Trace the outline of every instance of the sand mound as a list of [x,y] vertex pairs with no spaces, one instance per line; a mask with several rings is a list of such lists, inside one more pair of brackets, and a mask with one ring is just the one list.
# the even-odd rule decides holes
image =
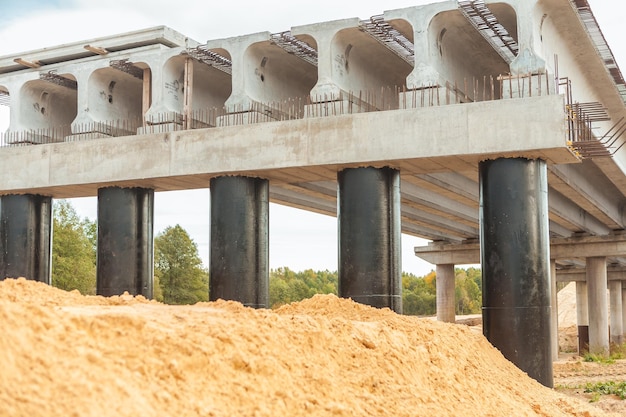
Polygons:
[[558,293],[558,305],[559,347],[562,352],[577,352],[578,348],[577,306],[576,305],[576,282],[571,282]]
[[398,315],[388,310],[378,310],[332,296],[320,296],[273,311],[248,309],[234,302],[203,303],[193,306],[167,306],[133,297],[85,297],[23,280],[0,281],[0,350],[3,359],[0,374],[0,416],[65,416],[434,416],[600,416],[607,415],[589,405],[561,395],[533,381],[502,357],[483,337],[466,327]]

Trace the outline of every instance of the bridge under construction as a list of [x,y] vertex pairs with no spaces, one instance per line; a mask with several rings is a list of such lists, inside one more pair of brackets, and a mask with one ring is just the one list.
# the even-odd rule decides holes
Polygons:
[[10,106],[10,125],[0,145],[0,275],[50,282],[51,199],[90,196],[98,197],[97,292],[103,296],[128,292],[153,297],[153,192],[210,187],[210,299],[233,299],[252,307],[268,307],[269,201],[337,217],[339,234],[339,296],[401,312],[400,233],[427,238],[431,244],[414,249],[417,256],[437,265],[437,316],[442,321],[454,321],[454,265],[480,263],[482,268],[484,335],[510,360],[544,385],[552,386],[552,361],[556,353],[556,281],[577,281],[580,348],[606,353],[611,342],[623,342],[626,299],[626,147],[626,83],[586,0],[462,0],[391,10],[367,19],[351,18],[294,27],[281,33],[264,32],[198,42],[164,26],[0,57],[0,104]]

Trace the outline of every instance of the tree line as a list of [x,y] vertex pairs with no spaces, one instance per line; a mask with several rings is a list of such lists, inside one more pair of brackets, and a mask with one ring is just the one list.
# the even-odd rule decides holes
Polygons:
[[[156,300],[169,304],[190,304],[208,300],[209,271],[202,263],[196,244],[180,224],[166,228],[156,236],[154,242],[154,295]],[[68,291],[76,289],[86,295],[94,295],[96,290],[96,261],[97,225],[93,220],[79,218],[69,202],[61,200],[54,203],[52,265],[52,285]],[[316,271],[309,269],[299,272],[293,271],[285,267],[270,270],[269,296],[271,308],[309,298],[316,294],[338,294],[338,271]],[[432,271],[421,277],[408,273],[402,273],[403,312],[407,315],[436,315],[436,272]],[[482,287],[481,271],[477,268],[455,268],[456,314],[472,314],[480,312]]]

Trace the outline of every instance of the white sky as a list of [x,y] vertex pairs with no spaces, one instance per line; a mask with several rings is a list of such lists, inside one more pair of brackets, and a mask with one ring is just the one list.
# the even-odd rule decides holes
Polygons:
[[[387,10],[435,2],[437,0],[362,0],[356,1],[318,0],[305,2],[269,0],[260,1],[238,0],[223,1],[185,0],[0,0],[0,56],[9,54],[161,25],[166,25],[199,42],[263,31],[276,32],[287,30],[293,26],[352,17],[367,18]],[[297,271],[311,268],[317,270],[337,270],[337,224],[334,218],[272,204],[270,208],[270,268],[285,266]],[[198,245],[201,258],[207,267],[209,252],[209,190],[204,189],[180,192],[157,193],[155,199],[155,235],[166,227],[179,224],[188,231]],[[614,0],[589,0],[593,11],[616,58],[626,72],[626,45],[623,41],[623,21],[626,16],[626,2]],[[415,258],[412,247],[424,245],[427,241],[403,235],[402,244],[403,270],[420,275],[428,273],[434,266]],[[96,219],[96,198],[72,199],[74,206],[80,215]],[[0,133],[8,127],[7,108],[0,105]]]

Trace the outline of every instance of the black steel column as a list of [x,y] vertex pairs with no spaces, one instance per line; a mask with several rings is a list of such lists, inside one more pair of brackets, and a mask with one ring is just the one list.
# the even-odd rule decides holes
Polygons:
[[483,284],[483,333],[492,344],[502,352],[504,356],[533,378],[549,388],[553,386],[551,329],[551,312],[547,168],[545,161],[520,158],[501,159],[480,162],[480,205],[481,257]]
[[269,181],[265,179],[240,176],[225,176],[210,179],[211,207],[209,295],[211,301],[221,299],[238,301],[247,306],[257,308],[269,308]]
[[147,298],[153,298],[153,272],[154,266],[153,255],[153,223],[154,193],[153,189],[135,188],[106,187],[98,190],[98,237],[97,260],[97,294],[105,296],[120,295],[125,291],[133,295],[142,295]]
[[27,194],[28,195],[8,195],[0,196],[0,279],[21,277],[50,284],[51,280],[50,264],[51,260],[51,237],[52,201],[51,197]]
[[368,168],[349,168],[338,173],[339,268],[339,296],[379,308],[387,307],[399,313],[402,312],[401,277],[401,263],[400,252],[401,240],[400,199],[400,172],[394,169],[366,167]]

